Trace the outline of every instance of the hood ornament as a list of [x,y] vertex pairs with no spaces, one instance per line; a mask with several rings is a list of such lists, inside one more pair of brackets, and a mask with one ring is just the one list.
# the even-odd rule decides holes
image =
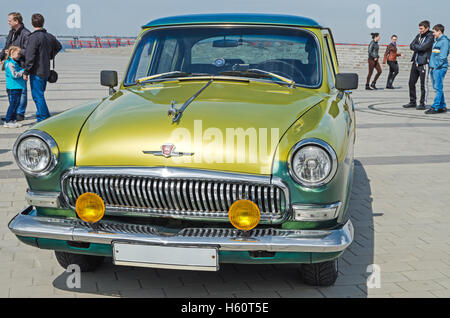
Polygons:
[[173,100],[171,102],[171,107],[168,111],[168,116],[174,117],[178,114],[179,110],[175,106],[177,103],[177,101]]
[[161,147],[161,151],[143,151],[144,154],[151,154],[155,156],[163,156],[167,158],[174,156],[191,156],[195,154],[192,152],[176,152],[174,151],[176,147],[174,144],[168,143],[167,144],[163,144]]

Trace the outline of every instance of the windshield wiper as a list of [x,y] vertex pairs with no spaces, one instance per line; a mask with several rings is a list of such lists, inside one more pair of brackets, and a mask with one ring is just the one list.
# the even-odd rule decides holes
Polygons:
[[288,84],[290,88],[293,88],[296,82],[280,75],[270,72],[258,69],[249,69],[247,70],[225,71],[219,73],[220,75],[241,76],[247,77],[264,78],[275,78],[280,80]]
[[168,112],[168,115],[173,117],[172,119],[172,123],[178,122],[183,114],[183,113],[188,106],[193,102],[193,100],[199,96],[201,92],[203,92],[213,81],[213,79],[210,79],[207,84],[202,87],[202,88],[186,101],[180,109],[175,108],[176,102],[177,101],[172,101],[171,106],[171,107]]
[[135,84],[138,84],[146,82],[150,82],[154,80],[160,79],[171,78],[181,77],[202,76],[209,75],[211,74],[203,73],[192,73],[180,71],[171,71],[173,72],[169,72],[157,74],[137,79]]

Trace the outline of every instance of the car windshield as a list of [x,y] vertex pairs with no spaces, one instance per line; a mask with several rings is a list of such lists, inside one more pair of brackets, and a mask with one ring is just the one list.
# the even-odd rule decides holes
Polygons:
[[206,26],[163,28],[150,31],[143,36],[136,49],[125,78],[124,85],[134,85],[139,81],[157,81],[168,80],[175,77],[190,77],[203,75],[244,77],[258,80],[290,83],[301,86],[316,87],[321,84],[321,73],[318,47],[312,34],[308,31],[292,28],[268,27],[231,26]]

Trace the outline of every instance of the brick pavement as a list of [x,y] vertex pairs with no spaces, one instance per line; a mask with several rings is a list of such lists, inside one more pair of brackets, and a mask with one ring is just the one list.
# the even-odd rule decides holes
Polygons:
[[[53,252],[27,246],[19,242],[6,226],[10,219],[25,205],[24,194],[28,185],[14,162],[11,149],[16,137],[24,128],[13,130],[0,127],[0,225],[0,297],[254,297],[450,297],[450,201],[448,188],[450,173],[450,113],[429,117],[417,110],[403,110],[400,106],[408,101],[407,84],[408,74],[404,70],[395,82],[402,88],[392,91],[382,90],[370,92],[360,89],[353,93],[357,112],[357,140],[355,152],[356,163],[350,210],[355,228],[355,241],[339,261],[340,276],[334,287],[316,288],[304,285],[299,278],[298,267],[294,265],[223,265],[218,273],[192,272],[113,266],[108,259],[97,272],[83,274],[81,289],[69,290],[66,285],[67,273],[57,264]],[[123,70],[128,60],[128,52],[114,53],[103,56],[84,51],[61,54],[58,62],[59,82],[48,86],[47,98],[52,112],[59,112],[107,94],[107,90],[99,85],[99,70],[104,69]],[[378,264],[381,270],[381,288],[367,288],[367,266],[371,264]],[[34,104],[30,98],[26,123],[29,127],[34,121]],[[7,105],[5,94],[0,93],[0,115],[4,115]],[[366,70],[360,69],[360,87],[363,87]],[[383,68],[384,73],[379,81],[379,88],[385,83],[387,70]],[[446,92],[449,97],[450,80],[446,80]],[[4,85],[4,74],[0,73],[0,85]]]

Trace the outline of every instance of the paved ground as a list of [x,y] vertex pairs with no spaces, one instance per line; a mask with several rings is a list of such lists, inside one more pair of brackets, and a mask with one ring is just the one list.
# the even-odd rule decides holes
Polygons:
[[[19,242],[7,229],[7,223],[25,204],[24,197],[26,182],[15,164],[10,150],[17,136],[24,128],[14,130],[0,127],[0,297],[107,297],[111,296],[152,297],[450,297],[450,200],[449,196],[450,160],[450,113],[436,116],[425,116],[422,111],[402,109],[401,105],[407,101],[407,73],[399,74],[396,85],[401,87],[395,91],[382,90],[370,92],[360,89],[354,92],[357,114],[356,170],[350,208],[356,232],[355,241],[340,260],[340,276],[335,286],[326,288],[313,288],[300,283],[297,266],[265,266],[223,265],[220,272],[211,273],[145,269],[113,266],[108,259],[97,272],[82,275],[82,289],[70,291],[66,286],[66,273],[56,262],[53,252],[29,247]],[[48,86],[47,99],[52,111],[58,112],[107,94],[107,89],[99,86],[99,70],[104,69],[123,70],[129,54],[110,54],[106,55],[72,52],[61,54],[57,60],[60,82]],[[381,288],[368,288],[366,282],[369,275],[366,267],[371,264],[378,264],[380,269]],[[34,121],[34,103],[30,100],[26,123],[30,126]],[[7,105],[5,94],[0,92],[0,115],[4,116]],[[366,74],[366,69],[358,71],[362,82]],[[450,80],[446,80],[447,94],[450,97]],[[4,86],[4,72],[0,76],[0,86]],[[379,85],[385,82],[386,68]]]

